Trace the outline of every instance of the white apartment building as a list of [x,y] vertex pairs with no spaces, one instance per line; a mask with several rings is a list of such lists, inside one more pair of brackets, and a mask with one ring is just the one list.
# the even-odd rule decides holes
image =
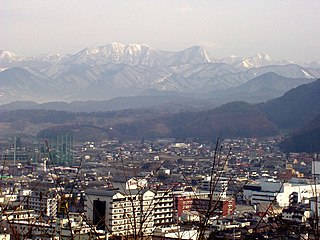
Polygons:
[[58,203],[57,196],[52,192],[44,191],[38,190],[40,191],[31,191],[29,196],[24,196],[23,201],[22,200],[25,209],[30,209],[34,210],[36,214],[55,218],[57,214],[57,207]]
[[306,223],[310,217],[311,215],[311,211],[306,209],[307,208],[293,207],[288,207],[282,210],[282,219],[288,221],[299,223]]
[[124,192],[126,193],[116,190],[112,191],[94,190],[88,190],[86,193],[85,212],[88,220],[99,229],[108,231],[112,235],[122,236],[139,235],[148,236],[152,235],[157,227],[161,228],[171,226],[173,223],[174,216],[173,195],[171,191],[166,191],[164,190],[156,192],[152,190],[145,189],[143,190],[131,190]]
[[[227,193],[229,181],[229,179],[224,177],[219,177],[213,176],[212,182],[211,183],[211,178],[212,177],[208,176],[201,181],[200,186],[203,191],[207,191],[209,192],[211,190],[212,193],[214,197],[218,197],[225,198],[227,197]],[[210,185],[211,185],[211,189],[210,189]]]
[[154,198],[153,202],[154,212],[154,224],[157,228],[157,226],[162,227],[167,227],[172,225],[173,224],[174,214],[174,201],[173,192],[170,190],[164,190],[160,191],[157,191]]
[[[252,203],[250,204],[267,204],[272,202],[277,203],[280,207],[284,207],[289,206],[290,202],[290,196],[292,193],[296,193],[298,198],[298,202],[301,202],[314,196],[315,190],[315,185],[306,182],[304,183],[295,182],[283,183],[277,180],[271,179],[260,179],[259,184],[244,186],[243,196],[244,194],[244,199]],[[320,192],[320,186],[317,186],[317,192]]]
[[88,190],[86,193],[85,210],[88,220],[99,229],[106,230],[113,235],[121,236],[138,235],[153,235],[155,228],[162,228],[172,226],[174,218],[174,199],[172,191],[170,189],[166,189],[155,191],[147,189],[148,183],[146,178],[130,178],[129,180],[118,178],[113,181],[114,190]]
[[154,229],[154,202],[155,194],[153,191],[149,190],[144,191],[132,190],[127,193],[123,193],[119,191],[90,190],[86,192],[85,211],[88,220],[99,230],[105,230],[109,232],[113,235],[121,236],[140,235],[151,235]]
[[10,202],[14,202],[18,200],[18,195],[16,194],[1,194],[0,197],[0,205],[7,204]]

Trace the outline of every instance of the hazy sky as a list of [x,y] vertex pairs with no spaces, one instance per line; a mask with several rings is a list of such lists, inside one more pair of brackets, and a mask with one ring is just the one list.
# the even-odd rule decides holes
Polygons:
[[0,49],[11,51],[19,55],[33,55],[43,53],[74,53],[90,46],[98,46],[113,42],[128,43],[144,43],[161,50],[181,50],[196,45],[204,46],[217,58],[234,54],[240,56],[251,56],[258,52],[267,52],[273,59],[280,60],[309,61],[320,60],[320,0],[183,0],[86,0],[0,0]]

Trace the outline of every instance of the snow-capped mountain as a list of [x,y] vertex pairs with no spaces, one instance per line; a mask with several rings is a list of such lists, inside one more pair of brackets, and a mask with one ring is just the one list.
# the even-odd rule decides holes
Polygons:
[[300,66],[296,64],[289,64],[285,65],[275,65],[265,66],[258,68],[252,68],[247,71],[250,73],[255,77],[259,76],[266,73],[271,72],[275,73],[281,76],[283,76],[289,78],[318,78],[319,76],[319,69],[315,69],[305,68]]
[[188,64],[193,64],[208,63],[212,62],[212,57],[211,57],[209,52],[203,48],[199,46],[194,46],[179,52],[174,53],[169,55],[170,58],[166,60],[166,62],[162,65],[168,66],[172,66]]
[[28,100],[37,101],[41,102],[44,99],[53,100],[61,94],[53,92],[53,88],[50,82],[46,81],[43,79],[36,76],[24,69],[18,67],[14,67],[6,70],[0,73],[0,94],[1,102],[17,101],[19,100],[24,101]]
[[69,55],[59,54],[43,54],[35,56],[34,56],[27,60],[33,60],[47,62],[56,64],[60,64],[65,62],[70,56]]
[[151,65],[158,61],[162,61],[163,57],[164,57],[161,52],[152,48],[147,45],[143,45],[133,44],[125,45],[115,42],[104,46],[87,48],[69,57],[66,61],[66,63],[71,64],[101,65],[111,63],[117,64],[122,63],[133,66],[140,64],[147,65]]
[[299,65],[305,66],[303,67],[314,68],[320,68],[320,61],[314,61],[310,62],[302,63]]
[[16,63],[22,60],[23,58],[9,51],[1,50],[0,51],[0,66],[4,68],[8,66],[13,63]]
[[104,100],[119,96],[131,96],[151,90],[158,92],[172,91],[181,94],[202,94],[230,88],[240,86],[253,79],[267,73],[274,73],[287,78],[315,79],[320,77],[320,68],[315,63],[303,66],[286,62],[278,63],[272,60],[268,54],[262,53],[247,58],[231,56],[218,60],[214,59],[206,49],[198,46],[191,47],[181,51],[173,52],[158,50],[144,44],[131,44],[125,45],[116,42],[98,47],[90,47],[70,55],[50,54],[28,57],[21,57],[8,51],[0,51],[0,99],[0,103],[24,99],[38,101],[65,100],[69,101],[78,100]]
[[243,58],[235,55],[229,55],[231,56],[224,57],[216,61],[224,63],[231,65],[232,65],[241,61],[242,61]]
[[264,53],[257,53],[257,54],[248,58],[245,58],[239,61],[234,63],[234,66],[240,68],[247,68],[247,69],[255,67],[260,67],[265,66],[272,65],[274,62],[268,54]]
[[281,96],[291,89],[303,84],[313,83],[314,79],[298,78],[288,78],[277,74],[273,72],[268,72],[257,77],[252,79],[247,82],[236,87],[232,87],[227,89],[217,91],[207,94],[207,98],[214,98],[216,104],[223,104],[232,101],[245,101],[249,103],[255,103],[265,101],[276,98]]
[[229,64],[239,69],[250,69],[250,68],[266,66],[270,65],[275,64],[275,63],[269,55],[265,53],[257,53],[256,55],[249,57],[245,58],[233,55],[226,57],[223,58],[217,61]]
[[185,64],[194,64],[207,62],[211,62],[210,54],[204,49],[198,46],[189,48],[180,52],[170,52],[157,50],[147,45],[130,44],[125,45],[115,42],[104,46],[87,48],[68,58],[65,63],[72,64],[102,65],[104,64],[113,63],[117,64],[122,63],[133,66],[137,65],[158,66],[180,65]]
[[40,63],[47,63],[58,64],[62,63],[69,57],[68,55],[56,54],[43,54],[34,56],[26,57],[19,56],[14,53],[7,51],[0,50],[0,68],[3,67],[11,67],[37,65],[37,64],[44,65]]

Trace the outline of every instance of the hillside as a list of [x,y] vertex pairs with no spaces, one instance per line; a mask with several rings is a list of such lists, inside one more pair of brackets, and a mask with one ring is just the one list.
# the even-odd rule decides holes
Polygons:
[[268,72],[254,78],[243,84],[239,86],[212,92],[206,96],[217,104],[221,104],[226,103],[232,101],[244,101],[250,103],[258,103],[267,101],[275,98],[280,97],[288,91],[298,86],[303,84],[307,84],[316,80],[312,78],[290,78],[282,76],[273,72]]
[[[310,122],[314,120],[311,125],[301,130],[302,134],[312,128],[310,126],[317,126],[315,117],[320,116],[320,80],[303,85],[289,91],[281,97],[274,99],[262,104],[255,105],[244,102],[231,102],[216,108],[212,105],[211,110],[196,111],[192,110],[175,113],[164,109],[178,100],[169,96],[162,96],[163,101],[161,105],[150,108],[139,108],[119,111],[97,112],[71,112],[48,110],[19,110],[2,112],[0,116],[0,132],[23,133],[34,134],[43,137],[64,132],[71,132],[80,140],[102,140],[109,137],[123,139],[152,139],[162,137],[171,137],[179,139],[192,138],[211,140],[217,137],[262,137],[276,135],[280,131],[293,132]],[[149,96],[145,98],[137,97],[133,98],[143,106],[152,106],[153,97]],[[119,105],[128,103],[128,99],[123,98],[118,101]],[[87,102],[87,108],[93,110],[92,102]],[[30,101],[26,106],[35,106]],[[55,106],[61,103],[51,103]],[[150,101],[145,104],[143,103],[149,99]],[[101,102],[101,108],[105,102]]]
[[[158,112],[151,110],[143,109],[118,111],[102,113],[75,113],[59,111],[31,110],[21,110],[6,112],[0,116],[0,124],[12,127],[11,131],[16,131],[22,133],[30,133],[30,129],[34,129],[34,134],[38,134],[41,138],[54,135],[60,133],[70,132],[76,135],[81,139],[90,138],[85,140],[96,140],[101,138],[114,137],[122,139],[133,139],[167,137],[172,137],[180,139],[185,138],[197,138],[207,140],[213,139],[218,136],[223,137],[252,137],[269,136],[277,133],[277,129],[274,124],[267,120],[261,113],[256,110],[254,106],[243,102],[234,102],[209,111],[175,113]],[[18,129],[12,126],[20,125]],[[90,129],[95,133],[91,135]]]
[[36,110],[34,109],[43,110],[54,110],[58,111],[81,112],[96,112],[119,111],[127,109],[156,108],[161,109],[161,111],[168,110],[173,111],[177,111],[189,109],[193,108],[199,110],[208,106],[210,102],[206,100],[196,99],[195,98],[168,93],[168,94],[132,96],[133,97],[120,97],[114,98],[110,100],[98,101],[75,101],[70,103],[64,102],[53,102],[41,103],[41,104],[29,101],[30,102],[22,101],[17,101],[2,105],[0,105],[0,112],[4,112],[18,110]]
[[180,138],[186,138],[190,137],[195,138],[201,138],[209,140],[218,137],[262,137],[275,135],[278,131],[276,126],[266,118],[263,114],[256,110],[254,106],[244,102],[232,102],[212,110],[199,113],[183,113],[175,114],[170,120],[170,124],[172,131],[172,136]]
[[312,153],[316,152],[319,153],[320,151],[320,115],[308,124],[299,130],[292,134],[281,143],[280,146],[281,149],[286,152],[307,152]]
[[320,79],[311,83],[302,85],[295,88],[289,91],[281,97],[274,99],[262,104],[257,104],[257,109],[264,113],[270,121],[276,124],[279,129],[288,130],[292,130],[300,128],[317,117],[320,113]]

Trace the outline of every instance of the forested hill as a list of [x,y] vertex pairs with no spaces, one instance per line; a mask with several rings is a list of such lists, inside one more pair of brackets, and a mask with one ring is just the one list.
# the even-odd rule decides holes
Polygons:
[[258,109],[264,113],[268,118],[271,121],[277,125],[281,129],[285,129],[289,130],[296,129],[302,127],[317,117],[320,113],[320,78],[318,80],[308,84],[301,85],[289,91],[281,97],[274,99],[262,104],[258,104]]
[[[69,132],[75,135],[77,140],[101,140],[112,137],[123,139],[132,139],[170,137],[179,139],[192,138],[209,140],[218,137],[261,137],[274,135],[284,132],[293,134],[285,146],[289,149],[292,143],[312,146],[317,139],[316,135],[320,119],[320,80],[304,85],[291,90],[281,97],[262,104],[249,104],[245,102],[232,102],[210,110],[195,112],[191,111],[176,113],[161,111],[149,108],[104,112],[96,112],[90,113],[41,110],[22,110],[2,112],[0,116],[0,133],[9,132],[16,134],[37,134],[41,137]],[[310,135],[306,133],[312,133],[316,136],[308,140],[302,135]],[[293,147],[294,150],[300,147]]]
[[316,152],[319,153],[320,151],[320,114],[318,117],[302,128],[292,134],[280,144],[281,149],[282,149],[287,152],[308,152],[312,153]]

